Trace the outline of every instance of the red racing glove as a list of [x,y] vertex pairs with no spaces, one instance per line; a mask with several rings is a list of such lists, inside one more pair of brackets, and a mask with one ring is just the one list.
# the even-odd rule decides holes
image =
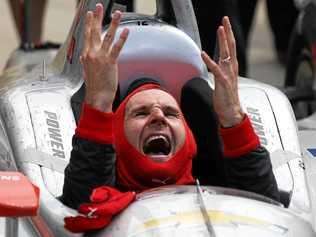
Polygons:
[[125,209],[131,202],[135,200],[136,195],[135,192],[127,192],[123,193],[114,188],[103,186],[98,188],[94,189],[90,197],[91,203],[85,203],[81,205],[78,210],[80,214],[74,217],[65,217],[64,220],[65,224],[64,227],[71,232],[78,233],[93,230],[100,229],[108,225],[111,221],[113,217]]

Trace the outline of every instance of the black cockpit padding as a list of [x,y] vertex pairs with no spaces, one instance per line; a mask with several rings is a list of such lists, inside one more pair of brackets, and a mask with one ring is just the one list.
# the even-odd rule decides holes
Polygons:
[[226,186],[226,180],[224,164],[223,147],[219,134],[219,124],[218,119],[213,107],[212,100],[212,95],[213,91],[205,80],[200,78],[195,78],[188,81],[183,87],[181,93],[181,101],[180,105],[186,120],[192,131],[196,140],[198,151],[197,157],[193,161],[193,174],[196,179],[197,177],[202,185]]
[[121,93],[121,97],[120,101],[122,101],[131,93],[136,89],[141,86],[147,84],[155,84],[163,87],[163,83],[156,79],[148,77],[144,77],[136,79],[132,82],[131,83],[127,89],[124,93]]
[[128,0],[116,0],[115,3],[122,4],[126,6],[126,11],[129,12],[133,12],[134,10],[134,1]]
[[[73,94],[70,101],[71,101],[71,106],[77,126],[79,121],[82,107],[82,103],[84,102],[85,92],[85,83],[83,83],[78,91]],[[117,108],[120,102],[120,91],[118,87],[117,91],[116,96],[113,103],[113,110],[114,112]]]
[[79,90],[75,93],[73,95],[71,98],[71,105],[74,116],[77,125],[80,118],[81,111],[83,100],[84,102],[85,92],[85,84],[83,83]]
[[292,196],[292,192],[289,192],[282,190],[279,189],[280,201],[284,206],[286,208],[288,208],[291,201]]

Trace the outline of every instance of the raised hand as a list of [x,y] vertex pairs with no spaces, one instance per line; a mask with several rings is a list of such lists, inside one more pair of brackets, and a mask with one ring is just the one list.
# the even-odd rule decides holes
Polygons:
[[239,98],[238,93],[238,64],[236,52],[236,45],[235,40],[230,22],[228,17],[224,17],[222,21],[222,26],[218,27],[217,35],[219,43],[219,53],[220,55],[218,63],[214,62],[205,52],[202,52],[202,57],[205,63],[209,69],[214,75],[215,85],[215,90],[213,96],[213,100],[214,108],[219,118],[220,124],[224,127],[231,127],[238,124],[242,121],[244,114],[241,107]]
[[116,93],[118,82],[118,69],[117,62],[120,52],[123,47],[128,36],[129,31],[125,28],[121,33],[118,41],[113,44],[114,38],[121,19],[121,12],[117,11],[113,13],[111,24],[103,40],[102,40],[101,36],[103,13],[103,4],[97,4],[94,12],[88,10],[86,17],[84,37],[84,44],[81,56],[80,57],[80,61],[83,67],[83,75],[86,86],[86,90],[85,103],[103,112],[112,112],[112,104]]

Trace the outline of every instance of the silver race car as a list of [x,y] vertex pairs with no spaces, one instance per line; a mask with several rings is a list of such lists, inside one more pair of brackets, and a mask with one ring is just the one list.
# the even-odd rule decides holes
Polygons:
[[[102,2],[105,10],[103,33],[107,31],[112,9],[122,7],[109,0],[82,0],[79,6],[66,42],[58,50],[16,51],[9,60],[8,66],[0,78],[0,170],[5,172],[0,172],[0,216],[24,216],[20,218],[0,218],[0,236],[133,236],[303,236],[315,236],[316,224],[315,216],[316,200],[316,135],[314,131],[298,131],[296,121],[290,104],[286,96],[274,87],[244,78],[239,78],[239,92],[242,105],[250,118],[263,146],[270,151],[274,171],[282,198],[281,204],[260,195],[239,190],[196,185],[190,186],[165,186],[138,194],[137,199],[106,228],[97,232],[74,235],[63,228],[63,220],[65,216],[76,215],[76,211],[69,208],[61,203],[58,198],[62,193],[64,169],[70,159],[71,143],[78,117],[77,105],[82,97],[83,80],[79,57],[83,43],[83,34],[84,17],[87,10],[94,8],[97,2]],[[133,79],[145,76],[159,78],[179,100],[180,89],[184,83],[192,78],[197,77],[207,81],[208,85],[213,88],[213,76],[209,74],[200,57],[200,41],[192,5],[190,0],[157,0],[156,14],[150,15],[127,13],[123,14],[120,30],[124,27],[129,27],[130,35],[119,59],[119,79],[120,89],[123,94]],[[24,191],[15,193],[16,187],[13,183],[23,180],[22,187],[29,191],[31,203],[17,201],[28,198]],[[25,180],[11,171],[23,173],[40,190],[39,203],[35,192]]]

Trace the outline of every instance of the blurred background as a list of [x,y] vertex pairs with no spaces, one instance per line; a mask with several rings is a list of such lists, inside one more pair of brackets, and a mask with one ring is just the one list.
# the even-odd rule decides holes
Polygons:
[[[267,18],[265,1],[259,0],[257,7],[251,35],[249,39],[249,50],[247,51],[249,60],[249,70],[248,77],[277,86],[282,86],[284,82],[284,75],[285,71],[284,66],[281,65],[276,58],[271,36],[271,32]],[[55,42],[63,42],[65,39],[74,15],[76,4],[75,0],[51,0],[47,2],[47,9],[45,19],[43,35],[43,40],[47,40]],[[11,52],[19,46],[19,41],[18,37],[11,14],[8,2],[5,0],[0,0],[0,20],[1,24],[0,49],[0,74]],[[147,0],[138,0],[136,8],[141,9],[143,11],[152,11],[151,1]]]

